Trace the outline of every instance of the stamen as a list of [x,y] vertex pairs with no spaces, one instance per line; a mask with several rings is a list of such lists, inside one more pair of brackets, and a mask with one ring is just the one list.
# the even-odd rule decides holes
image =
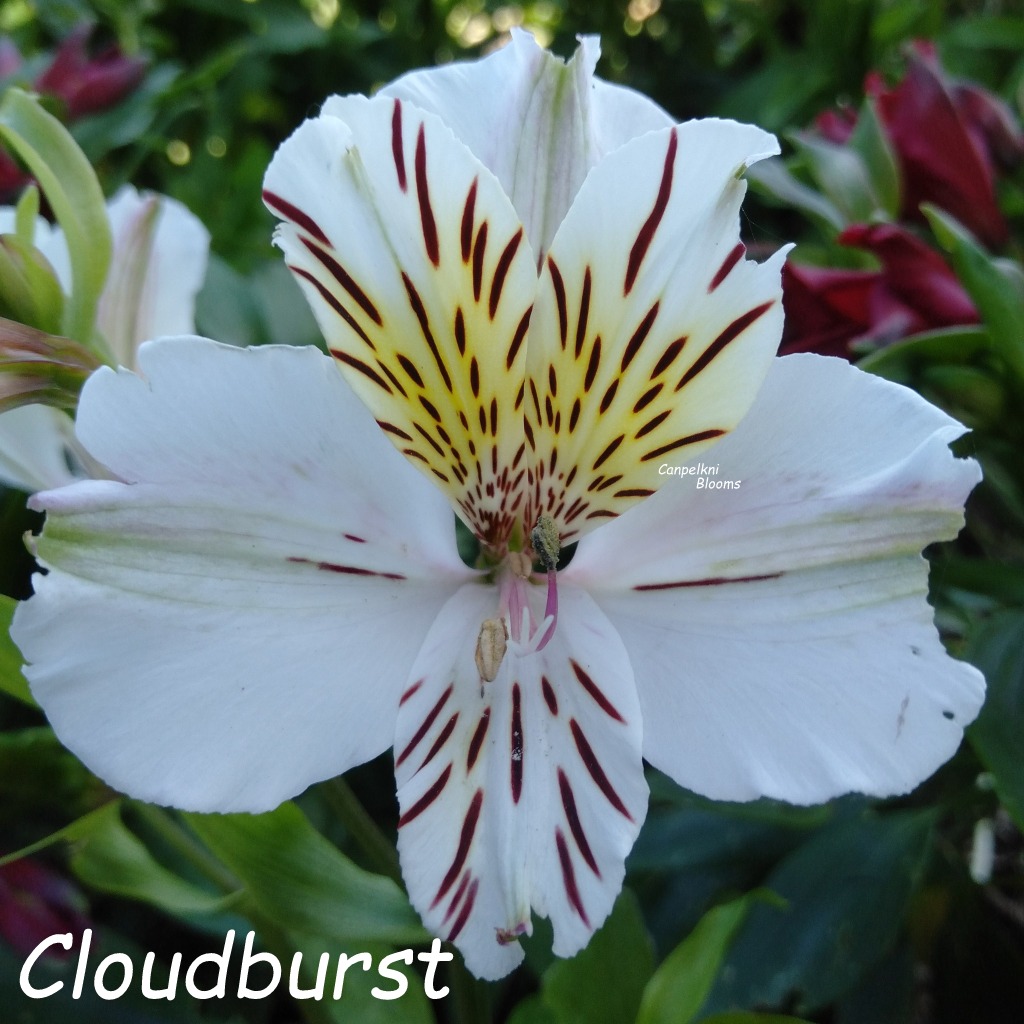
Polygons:
[[556,565],[560,551],[560,543],[557,528],[550,515],[542,514],[531,534],[531,544],[536,555],[546,568],[548,585],[545,611],[542,621],[537,623],[526,596],[524,587],[532,578],[532,562],[524,552],[510,552],[507,563],[511,572],[502,578],[499,614],[507,615],[508,629],[506,633],[507,645],[518,658],[536,653],[544,648],[554,635],[558,610]]
[[541,648],[541,643],[547,643],[554,631],[554,620],[552,616],[547,616],[538,624],[531,627],[526,619],[529,615],[528,609],[524,609],[521,636],[525,638],[518,641],[513,638],[508,641],[508,649],[517,657],[525,657],[537,653]]
[[523,597],[520,585],[513,580],[508,587],[507,598],[507,608],[512,640],[518,643],[522,636],[526,623],[524,614],[527,610],[523,604]]
[[475,660],[480,676],[481,682],[491,682],[496,678],[507,649],[508,631],[504,620],[499,618],[485,619],[480,628],[476,647]]

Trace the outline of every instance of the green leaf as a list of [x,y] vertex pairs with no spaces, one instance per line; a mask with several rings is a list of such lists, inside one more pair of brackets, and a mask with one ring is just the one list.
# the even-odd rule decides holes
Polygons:
[[545,1005],[540,996],[534,995],[518,1003],[509,1019],[507,1024],[557,1024],[557,1019],[551,1009]]
[[20,651],[11,638],[9,630],[18,604],[16,600],[5,595],[0,595],[0,691],[30,706],[37,707],[22,671],[24,659]]
[[916,811],[879,815],[869,814],[823,829],[778,865],[764,884],[786,901],[787,909],[756,905],[751,910],[727,956],[706,1008],[710,1013],[758,1005],[792,1007],[797,1013],[813,1012],[849,990],[882,957],[898,935],[930,844],[933,813]]
[[746,177],[756,191],[776,201],[782,205],[795,207],[820,222],[827,229],[837,232],[843,229],[847,222],[843,214],[835,204],[819,192],[799,180],[787,167],[781,158],[777,157],[760,162],[747,170]]
[[[397,950],[391,945],[363,941],[357,946],[324,941],[324,937],[289,933],[287,937],[291,950],[274,951],[282,961],[282,987],[286,984],[291,963],[289,953],[293,950],[303,953],[299,984],[308,989],[313,987],[319,958],[326,952],[330,956],[325,983],[325,998],[321,1004],[326,1018],[344,1024],[430,1024],[435,1021],[430,1002],[425,995],[423,981],[415,967],[396,960],[388,968],[405,974],[408,980],[408,988],[402,996],[393,1000],[380,1000],[371,991],[376,985],[388,991],[395,987],[395,980],[382,978],[378,970],[381,960]],[[332,999],[339,955],[353,956],[364,952],[371,954],[371,968],[363,971],[363,961],[356,962],[345,972],[341,997],[336,1001]],[[446,985],[443,966],[436,972],[434,983],[438,989]],[[438,1005],[446,1005],[452,1001],[450,992]]]
[[893,149],[882,127],[873,101],[868,97],[862,105],[858,115],[857,122],[848,144],[860,156],[867,173],[870,191],[882,210],[892,219],[896,219],[900,206],[900,177]]
[[174,914],[181,915],[217,913],[232,903],[232,898],[210,893],[186,881],[157,862],[145,845],[122,822],[119,803],[113,803],[97,825],[74,849],[69,864],[82,882],[102,892],[148,903]]
[[900,383],[911,383],[917,381],[922,370],[934,364],[945,363],[960,365],[966,364],[991,351],[991,341],[987,329],[980,326],[946,328],[918,334],[894,343],[869,354],[858,361],[857,366],[861,369]]
[[66,237],[72,273],[72,293],[64,309],[62,333],[86,345],[92,345],[97,304],[105,281],[111,255],[112,242],[103,194],[93,169],[64,126],[28,95],[17,89],[9,89],[0,103],[0,138],[22,158],[38,181]]
[[956,556],[946,552],[942,558],[933,562],[931,573],[934,582],[944,588],[953,587],[989,596],[1003,604],[1024,605],[1024,568],[1017,566],[979,559]]
[[294,803],[287,803],[267,814],[185,815],[185,820],[223,863],[245,884],[248,901],[263,915],[284,929],[323,936],[347,945],[372,940],[402,944],[425,943],[430,939],[399,887],[389,879],[359,869],[315,829]]
[[753,893],[712,909],[700,921],[688,937],[672,951],[658,969],[645,988],[636,1024],[688,1024],[693,1021],[708,995],[720,970],[727,951],[751,904]]
[[774,1014],[763,1014],[752,1012],[737,1012],[731,1013],[718,1014],[712,1017],[704,1018],[700,1024],[812,1024],[800,1018]]
[[72,129],[75,140],[93,164],[98,164],[111,150],[136,143],[153,129],[158,113],[158,105],[165,99],[181,72],[178,67],[164,63],[148,70],[145,78],[138,88],[114,107],[85,116],[75,122]]
[[93,834],[105,828],[110,817],[119,813],[119,801],[115,800],[82,816],[70,824],[34,842],[0,858],[0,867],[36,853],[59,842],[77,842],[86,840]]
[[555,960],[542,978],[542,999],[557,1024],[621,1024],[635,1019],[645,985],[653,969],[653,952],[637,899],[626,889],[620,895],[609,917],[584,949],[570,960]]
[[812,1024],[802,1019],[784,1015],[754,1013],[756,1012],[739,1012],[719,1014],[712,1017],[704,1018],[700,1024]]
[[968,231],[953,218],[935,207],[925,204],[921,208],[926,215],[940,244],[949,254],[958,278],[975,304],[990,333],[994,348],[1004,359],[1020,380],[1024,380],[1024,296],[1020,289],[1020,274],[1004,270],[974,239]]
[[966,48],[974,48],[986,51],[994,49],[1005,49],[1010,51],[1016,58],[1024,48],[1024,18],[1018,17],[992,15],[988,16],[979,14],[968,18],[954,18],[944,35],[947,43]]
[[937,403],[967,425],[975,428],[985,425],[997,425],[1005,413],[1009,400],[1004,383],[993,371],[967,366],[938,365],[929,367],[923,370],[920,377],[920,388],[925,397],[937,396]]
[[980,625],[969,638],[965,657],[983,671],[988,683],[987,697],[978,718],[968,731],[968,737],[976,753],[993,775],[996,789],[1001,801],[1020,827],[1024,827],[1024,759],[1021,752],[1024,732],[1024,610],[1014,609],[999,612]]
[[0,732],[0,827],[5,837],[4,847],[30,838],[46,826],[69,820],[95,804],[101,791],[97,780],[59,741],[48,726],[34,726],[21,729]]
[[855,149],[834,143],[809,133],[797,132],[790,135],[790,140],[804,160],[819,187],[841,213],[847,222],[863,222],[872,220],[882,207],[882,200],[875,194],[869,169],[865,161]]

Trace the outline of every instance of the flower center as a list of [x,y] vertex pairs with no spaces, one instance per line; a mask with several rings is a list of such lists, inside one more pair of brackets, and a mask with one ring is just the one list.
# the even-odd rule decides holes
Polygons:
[[[558,607],[557,590],[557,566],[560,548],[557,528],[550,516],[542,513],[530,536],[532,549],[508,552],[495,571],[499,590],[498,616],[483,621],[478,634],[475,657],[481,683],[494,681],[508,649],[517,656],[524,656],[542,651],[553,637],[556,627]],[[547,575],[547,593],[543,616],[538,618],[531,607],[530,596],[534,581],[533,557],[539,561]]]

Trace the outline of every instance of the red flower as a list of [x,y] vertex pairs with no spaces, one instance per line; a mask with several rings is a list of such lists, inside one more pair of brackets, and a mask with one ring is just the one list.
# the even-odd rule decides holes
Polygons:
[[58,97],[65,103],[68,121],[114,106],[139,84],[145,72],[145,61],[140,58],[124,56],[115,45],[108,46],[93,58],[88,56],[87,43],[93,27],[84,23],[66,37],[58,49],[50,66],[37,79],[35,85],[40,92]]
[[870,250],[883,264],[878,271],[824,269],[787,263],[783,277],[783,292],[786,320],[780,354],[804,351],[854,358],[858,344],[880,346],[926,330],[978,322],[978,314],[972,302],[940,255],[911,233],[895,225],[853,225],[839,236],[840,243]]
[[[112,107],[137,87],[145,72],[146,62],[140,58],[124,56],[114,44],[90,59],[86,45],[93,26],[84,23],[76,29],[60,44],[49,66],[31,84],[36,91],[59,99],[63,103],[65,120],[69,122],[86,115]],[[0,203],[11,203],[31,179],[5,150],[0,149]],[[16,75],[23,66],[22,56],[13,42],[5,37],[0,40],[0,79]]]
[[988,246],[1000,246],[1007,240],[1007,228],[995,198],[995,164],[1010,165],[1024,157],[1024,138],[1009,109],[996,97],[974,84],[951,82],[938,64],[933,44],[919,41],[912,52],[906,74],[898,86],[886,88],[877,74],[869,75],[865,90],[876,99],[879,116],[894,147],[901,174],[903,216],[920,219],[919,204],[929,202],[951,214]]
[[846,106],[821,112],[815,119],[814,128],[825,139],[838,145],[845,145],[848,141],[856,126],[858,118],[856,110]]

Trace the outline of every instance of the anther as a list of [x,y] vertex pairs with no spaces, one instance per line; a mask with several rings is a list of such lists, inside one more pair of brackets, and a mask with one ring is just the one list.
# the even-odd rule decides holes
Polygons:
[[556,571],[560,550],[560,542],[558,529],[552,517],[543,512],[539,517],[531,533],[531,544],[537,557],[548,572]]

